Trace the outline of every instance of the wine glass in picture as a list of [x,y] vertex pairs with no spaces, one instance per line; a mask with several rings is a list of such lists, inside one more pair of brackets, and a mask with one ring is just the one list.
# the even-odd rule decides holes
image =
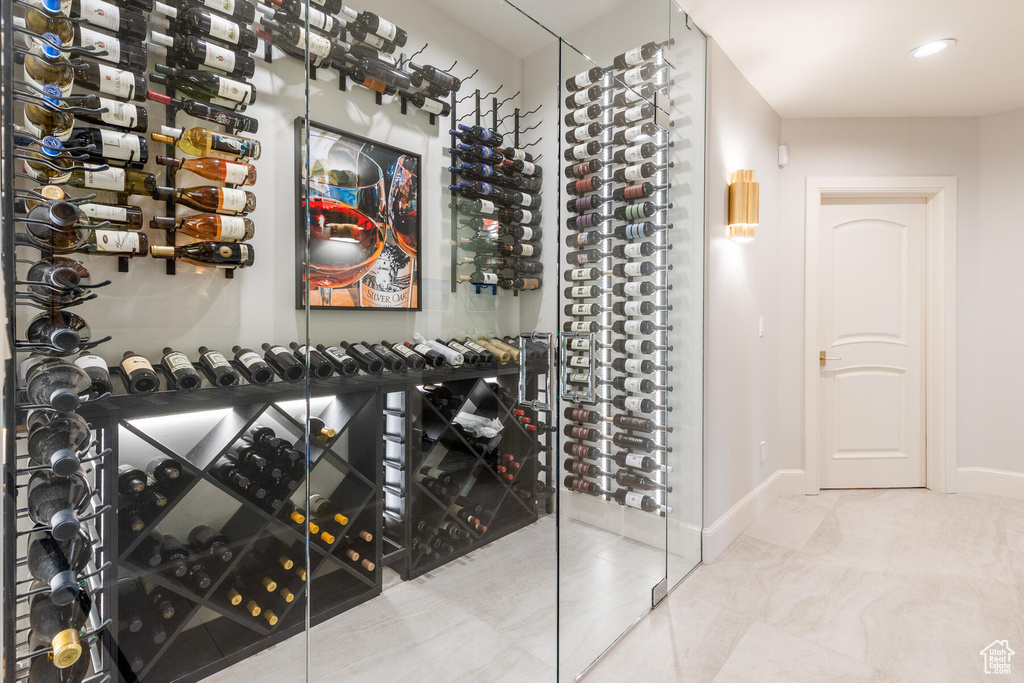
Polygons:
[[394,162],[389,170],[391,181],[388,197],[387,207],[391,226],[398,244],[409,256],[415,258],[417,254],[418,245],[417,241],[418,213],[417,201],[418,195],[418,174],[417,159],[403,154]]
[[330,306],[332,289],[349,286],[369,270],[384,246],[385,195],[384,174],[379,164],[366,154],[360,146],[342,140],[319,136],[311,140],[308,209],[310,239],[309,244],[309,287],[319,287],[322,305]]

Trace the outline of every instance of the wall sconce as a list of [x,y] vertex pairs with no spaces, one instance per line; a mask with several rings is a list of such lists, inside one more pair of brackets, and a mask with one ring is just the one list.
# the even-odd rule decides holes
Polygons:
[[759,221],[759,183],[754,182],[754,170],[740,170],[733,172],[729,186],[728,216],[729,234],[730,239],[742,242],[749,241],[754,238],[754,230]]

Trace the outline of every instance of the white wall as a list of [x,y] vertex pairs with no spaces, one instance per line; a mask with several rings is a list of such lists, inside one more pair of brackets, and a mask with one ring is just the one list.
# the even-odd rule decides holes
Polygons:
[[[781,448],[779,356],[781,332],[779,284],[781,276],[779,207],[780,175],[776,160],[782,125],[780,117],[752,87],[713,40],[709,40],[707,159],[705,337],[704,528],[710,527],[777,470],[791,462]],[[753,242],[739,243],[728,240],[727,213],[728,181],[733,170],[753,169],[760,184],[760,222]],[[767,444],[765,464],[759,462],[759,441]],[[765,317],[766,335],[758,337],[758,318]]]
[[[986,396],[992,395],[982,379],[985,350],[986,312],[981,288],[982,274],[997,264],[983,265],[980,250],[993,225],[982,217],[980,138],[983,120],[975,118],[832,119],[784,120],[782,141],[790,147],[790,165],[782,172],[782,278],[780,286],[784,340],[780,364],[782,375],[780,390],[787,467],[802,468],[803,370],[802,365],[805,180],[810,176],[956,176],[958,180],[958,324],[957,329],[959,465],[983,466],[986,435],[982,427]],[[1008,256],[1014,252],[1002,245]],[[1024,400],[1016,405],[1018,415]]]

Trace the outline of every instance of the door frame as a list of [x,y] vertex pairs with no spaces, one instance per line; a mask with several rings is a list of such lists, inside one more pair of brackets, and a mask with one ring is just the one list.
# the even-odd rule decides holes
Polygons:
[[956,322],[957,176],[914,177],[808,177],[806,181],[804,285],[804,430],[803,453],[806,494],[820,493],[818,313],[818,228],[820,224],[822,199],[830,198],[917,198],[926,200],[925,292],[926,298],[924,313],[926,320],[924,351],[925,362],[926,488],[946,493],[956,493],[957,444],[956,437]]

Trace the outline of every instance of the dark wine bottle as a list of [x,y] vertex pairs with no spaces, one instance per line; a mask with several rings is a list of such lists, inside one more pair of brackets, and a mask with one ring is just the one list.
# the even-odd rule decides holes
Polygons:
[[151,363],[144,357],[132,351],[125,351],[119,366],[124,376],[129,393],[147,393],[159,391],[160,386],[159,379]]
[[363,344],[353,344],[343,341],[340,344],[347,354],[358,362],[364,371],[370,374],[378,374],[384,371],[385,367],[384,361]]
[[373,33],[386,41],[393,42],[400,48],[406,45],[408,38],[407,32],[403,29],[372,12],[366,11],[361,11],[356,18],[356,23],[368,31]]
[[75,365],[83,369],[92,381],[92,396],[98,396],[111,393],[113,389],[108,366],[103,358],[84,351],[75,361]]
[[208,67],[240,80],[252,78],[255,71],[255,61],[249,55],[194,36],[184,36],[174,37],[152,30],[150,40],[155,44],[164,46],[174,51],[175,56],[189,68]]
[[613,60],[613,65],[615,69],[622,70],[641,64],[655,56],[661,48],[656,42],[649,42],[617,56]]
[[88,507],[90,488],[83,474],[79,472],[66,476],[57,475],[50,471],[45,470],[34,472],[28,482],[27,495],[27,504],[28,516],[34,523],[50,527],[54,538],[59,541],[66,541],[74,537],[81,527],[78,517]]
[[334,367],[330,361],[317,350],[307,345],[300,346],[298,343],[293,341],[289,345],[296,359],[304,366],[308,363],[310,376],[319,379],[325,379],[331,377],[334,373]]
[[212,105],[235,110],[253,103],[257,94],[254,86],[248,83],[223,76],[210,71],[204,71],[193,69],[180,69],[160,64],[156,64],[157,73],[149,75],[151,80],[158,83],[170,82],[178,90],[196,99]]
[[85,533],[80,530],[65,541],[58,540],[48,531],[33,532],[28,538],[26,558],[26,565],[30,575],[35,579],[49,586],[50,590],[50,598],[56,605],[67,605],[73,602],[82,591],[78,576],[93,558],[92,545]]
[[264,343],[261,348],[264,350],[264,359],[284,381],[297,381],[305,378],[305,368],[304,364],[300,362],[284,347],[272,345],[268,343]]
[[404,344],[392,344],[383,339],[381,345],[390,350],[403,359],[408,368],[414,371],[422,371],[426,366],[426,360],[418,353]]
[[[160,9],[165,12],[169,11],[168,17],[175,20],[175,25],[179,32],[199,36],[207,36],[245,52],[254,52],[258,45],[258,41],[255,32],[243,25],[220,14],[212,12],[203,7],[192,6],[179,13],[178,9],[161,3]],[[249,2],[239,2],[238,5],[247,5]]]
[[227,563],[231,561],[233,554],[230,548],[230,540],[220,532],[207,525],[198,525],[189,532],[189,543],[203,552],[223,563]]
[[71,65],[74,73],[74,83],[86,89],[106,95],[121,100],[133,100],[141,102],[146,100],[147,85],[145,77],[138,73],[120,69],[107,65],[84,60],[80,60]]
[[266,384],[272,382],[274,377],[274,371],[263,359],[260,355],[253,350],[236,345],[232,349],[236,366],[249,383],[258,384]]
[[32,596],[29,603],[29,625],[35,637],[49,643],[53,650],[49,657],[53,666],[59,669],[66,669],[77,662],[83,651],[78,631],[84,626],[93,605],[89,594],[83,591],[70,604],[58,605],[46,593],[39,593]]
[[78,471],[80,464],[79,452],[87,448],[92,435],[88,423],[74,412],[63,413],[42,409],[30,411],[26,419],[28,438],[28,453],[33,464],[48,467],[57,475],[68,476]]
[[135,134],[95,128],[76,128],[67,141],[67,146],[73,145],[90,146],[90,149],[83,149],[80,153],[84,154],[87,160],[96,163],[105,163],[109,162],[122,163],[128,166],[139,167],[146,165],[149,156],[148,143],[144,138]]
[[225,356],[218,351],[209,349],[202,345],[199,349],[198,367],[206,376],[211,385],[222,387],[230,387],[239,383],[239,376]]
[[619,488],[612,495],[616,502],[624,506],[636,508],[648,512],[658,512],[662,507],[651,497],[641,493],[633,492],[623,488]]
[[149,99],[180,110],[193,117],[233,128],[237,132],[255,133],[258,129],[258,119],[231,110],[195,100],[182,100],[174,99],[152,91],[148,91],[144,94]]
[[606,477],[610,476],[602,470],[596,465],[569,458],[563,461],[563,470],[568,473],[583,476],[596,478],[597,477]]
[[599,496],[606,493],[599,484],[595,482],[591,482],[578,476],[571,475],[567,475],[564,480],[564,485],[567,489],[587,494],[593,496]]
[[198,389],[201,385],[202,379],[199,373],[185,354],[166,346],[163,350],[163,356],[161,360],[161,366],[171,379],[173,386],[176,390],[188,392]]
[[318,344],[316,348],[322,355],[330,361],[339,375],[346,376],[357,374],[360,367],[358,362],[336,346],[327,346],[323,344]]

